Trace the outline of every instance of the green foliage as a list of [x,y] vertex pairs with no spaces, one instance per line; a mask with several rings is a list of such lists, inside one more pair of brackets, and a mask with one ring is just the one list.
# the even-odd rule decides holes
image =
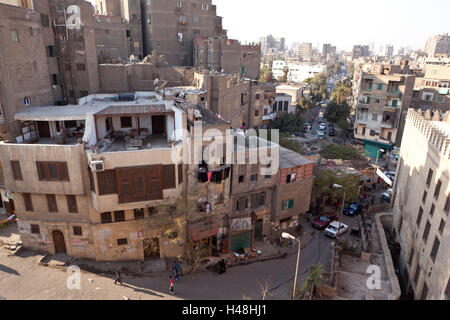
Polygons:
[[260,71],[260,75],[259,80],[262,82],[269,83],[274,81],[273,77],[273,73],[272,73],[271,69],[266,66],[264,66]]
[[346,120],[350,113],[350,106],[345,102],[341,104],[338,104],[334,101],[330,101],[330,102],[324,115],[325,119],[330,122],[337,123],[341,120]]
[[282,132],[292,133],[294,132],[303,131],[304,129],[304,121],[300,113],[294,114],[290,114],[286,112],[284,113],[283,113],[270,123],[269,128],[270,129],[279,129],[281,133]]
[[346,103],[348,96],[349,98],[352,94],[352,90],[351,83],[350,81],[339,81],[334,88],[331,95],[331,100],[340,105],[341,104]]
[[[311,79],[309,84],[311,87],[313,98],[314,101],[318,102],[327,98],[328,97],[327,86],[327,76],[323,73],[318,73]],[[305,81],[308,80],[307,78]]]
[[307,298],[307,297],[311,299],[314,293],[314,290],[317,285],[319,285],[321,277],[324,272],[323,266],[319,263],[317,263],[313,268],[309,275],[308,276],[299,288],[297,288],[295,294],[295,298],[301,300]]
[[359,150],[350,145],[345,145],[329,144],[324,146],[323,146],[320,152],[319,153],[323,158],[328,159],[337,159],[346,160],[359,159],[363,159],[363,155],[361,154]]
[[305,79],[303,82],[309,85],[311,85],[312,81],[313,81],[313,77],[312,77]]
[[[358,193],[359,176],[354,174],[346,174],[334,170],[326,169],[319,169],[313,183],[313,190],[312,194],[314,195],[316,204],[324,203],[327,199],[335,202],[338,201],[342,201],[344,190],[346,195],[346,203],[349,203],[357,199]],[[337,188],[333,187],[333,184],[338,184],[344,187],[342,188]]]
[[307,98],[302,97],[299,102],[297,106],[303,110],[308,110],[314,108],[316,104],[315,103],[315,102],[310,99],[305,99]]
[[281,146],[292,151],[299,153],[303,153],[303,151],[298,141],[294,139],[292,139],[290,135],[285,133],[281,133],[283,134],[280,134],[280,139],[279,143],[280,145]]

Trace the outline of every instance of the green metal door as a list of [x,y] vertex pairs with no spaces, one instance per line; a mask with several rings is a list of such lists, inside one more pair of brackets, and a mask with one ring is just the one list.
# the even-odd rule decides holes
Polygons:
[[236,251],[240,248],[249,248],[251,244],[251,236],[252,232],[250,231],[247,231],[239,233],[232,235],[231,244],[231,251]]

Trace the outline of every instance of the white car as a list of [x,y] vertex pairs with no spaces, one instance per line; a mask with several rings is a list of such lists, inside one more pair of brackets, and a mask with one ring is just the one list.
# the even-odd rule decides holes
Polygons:
[[325,130],[326,129],[326,125],[323,123],[322,122],[319,126],[320,131],[321,130]]
[[317,134],[318,138],[324,138],[325,136],[325,135],[323,131],[318,131]]
[[345,233],[348,229],[348,226],[345,224],[341,222],[340,224],[339,221],[333,221],[333,222],[329,224],[325,230],[325,235],[326,235],[332,238],[335,238],[340,235]]
[[382,193],[383,200],[384,199],[388,201],[390,201],[390,200],[392,196],[392,188],[388,188],[390,189],[386,189],[388,190]]

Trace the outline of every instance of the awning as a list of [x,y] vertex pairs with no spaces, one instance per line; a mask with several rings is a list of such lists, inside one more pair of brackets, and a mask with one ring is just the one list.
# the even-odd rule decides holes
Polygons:
[[196,240],[206,239],[210,237],[218,234],[219,230],[219,224],[216,222],[208,223],[204,221],[202,222],[189,225],[189,230],[190,236],[192,241],[198,241]]
[[439,94],[446,95],[448,94],[450,89],[448,88],[442,88],[439,90]]
[[170,110],[167,110],[165,104],[159,105],[130,105],[114,106],[110,106],[94,114],[95,117],[110,116],[125,116],[144,115],[153,114],[166,113]]
[[68,105],[66,106],[57,106],[35,107],[27,107],[20,111],[16,113],[15,120],[26,121],[59,121],[82,120],[86,120],[86,113],[92,112],[96,112],[100,111],[105,108],[105,106],[97,107],[99,106],[85,105],[80,106],[76,105]]

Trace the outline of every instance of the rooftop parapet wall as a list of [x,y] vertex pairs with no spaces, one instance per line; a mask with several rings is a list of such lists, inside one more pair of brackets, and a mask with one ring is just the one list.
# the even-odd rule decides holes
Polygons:
[[[424,137],[430,143],[439,151],[444,158],[450,159],[450,138],[448,134],[442,131],[436,126],[434,126],[432,121],[440,121],[440,117],[438,117],[438,111],[436,111],[432,119],[428,110],[424,115],[419,111],[412,109],[408,109],[407,122],[413,125]],[[450,112],[447,112],[442,119],[442,123],[447,123],[448,125],[448,132],[450,132],[450,123],[449,125],[450,117]]]

